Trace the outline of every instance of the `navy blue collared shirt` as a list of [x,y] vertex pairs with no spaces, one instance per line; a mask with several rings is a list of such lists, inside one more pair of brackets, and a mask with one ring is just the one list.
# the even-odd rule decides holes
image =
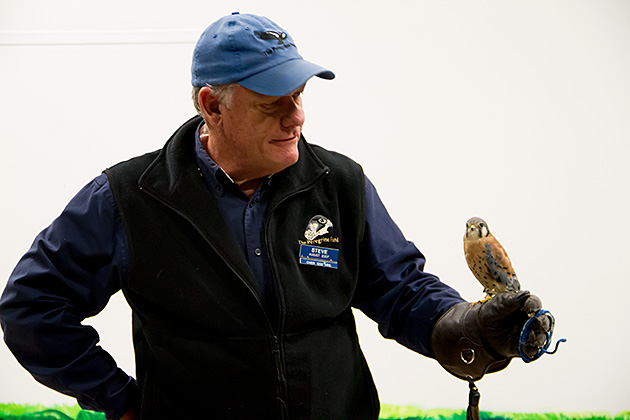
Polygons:
[[[272,178],[268,177],[259,185],[251,197],[246,196],[226,173],[214,161],[207,153],[200,139],[199,128],[196,133],[196,157],[199,168],[223,218],[243,252],[255,277],[258,281],[267,310],[271,311],[275,306],[271,301],[274,295],[273,282],[271,278],[271,271],[264,243],[264,217],[269,199],[268,193]],[[203,126],[203,121],[199,127]]]
[[[134,379],[117,367],[112,357],[98,345],[98,335],[93,328],[81,324],[81,320],[99,313],[127,279],[129,267],[129,248],[121,219],[105,174],[101,174],[82,189],[69,203],[60,216],[38,235],[30,249],[19,262],[11,275],[0,301],[0,319],[7,344],[21,364],[40,382],[60,392],[76,397],[82,407],[105,412],[109,418],[118,418],[138,403],[139,393]],[[381,333],[420,353],[431,356],[430,334],[437,319],[452,306],[463,301],[457,292],[429,273],[423,272],[425,258],[412,243],[407,241],[386,210],[371,182],[366,178],[366,225],[360,265],[359,282],[352,304],[378,323]],[[244,195],[222,170],[210,159],[197,136],[197,158],[199,169],[227,224],[241,247],[254,274],[260,283],[267,303],[276,298],[264,241],[264,216],[272,177],[261,184],[251,197]]]

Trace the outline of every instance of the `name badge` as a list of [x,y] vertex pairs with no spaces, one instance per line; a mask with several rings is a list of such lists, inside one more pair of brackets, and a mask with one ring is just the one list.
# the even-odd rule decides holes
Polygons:
[[305,245],[300,245],[300,250],[299,261],[301,264],[338,269],[338,262],[339,250],[335,249]]

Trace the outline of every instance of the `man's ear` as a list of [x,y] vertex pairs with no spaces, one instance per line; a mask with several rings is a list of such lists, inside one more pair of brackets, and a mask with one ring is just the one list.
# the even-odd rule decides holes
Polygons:
[[207,123],[211,125],[218,123],[221,117],[221,113],[219,107],[220,103],[218,99],[212,92],[211,88],[207,86],[200,88],[198,95],[198,100],[202,115]]

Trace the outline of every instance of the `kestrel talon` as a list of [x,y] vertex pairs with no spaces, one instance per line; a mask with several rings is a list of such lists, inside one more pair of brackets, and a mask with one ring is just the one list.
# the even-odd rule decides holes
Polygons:
[[520,291],[520,285],[516,273],[504,248],[489,230],[487,223],[482,218],[474,217],[467,221],[466,226],[466,231],[464,237],[464,251],[467,263],[471,271],[484,288],[484,292],[487,294],[486,299],[489,299],[499,292],[516,292]]

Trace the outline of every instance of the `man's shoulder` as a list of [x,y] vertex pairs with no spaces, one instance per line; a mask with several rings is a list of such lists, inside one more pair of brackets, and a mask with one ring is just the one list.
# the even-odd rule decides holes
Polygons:
[[172,162],[181,158],[182,153],[187,156],[195,152],[191,152],[192,148],[188,147],[194,140],[195,132],[201,120],[201,116],[195,116],[184,123],[174,132],[163,147],[154,151],[146,153],[118,163],[112,166],[105,171],[109,175],[113,175],[117,176],[124,175],[139,176],[152,165],[160,160],[164,161],[169,153],[173,156]]
[[154,151],[143,154],[118,163],[110,167],[105,170],[109,177],[114,176],[127,176],[138,177],[155,161],[161,151],[159,150]]
[[319,160],[331,169],[336,168],[344,168],[349,170],[353,169],[362,172],[361,165],[351,158],[341,153],[327,149],[316,144],[308,143],[308,146]]

